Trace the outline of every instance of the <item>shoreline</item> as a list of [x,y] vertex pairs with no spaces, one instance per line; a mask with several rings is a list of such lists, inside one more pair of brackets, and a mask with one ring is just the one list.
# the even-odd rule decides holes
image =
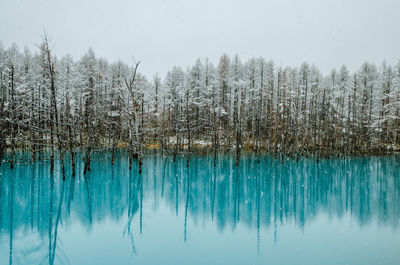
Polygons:
[[[336,157],[340,158],[349,157],[363,157],[386,156],[390,156],[400,154],[400,148],[392,148],[384,149],[378,148],[361,152],[352,152],[345,154],[341,152],[320,151],[310,148],[309,149],[295,150],[288,152],[277,151],[275,156],[274,151],[269,151],[264,148],[260,148],[260,156],[266,156],[277,157],[282,155],[288,158],[294,158],[295,155],[308,158],[314,156],[319,152],[321,158],[332,158]],[[178,150],[177,155],[182,156],[186,156],[190,154],[196,154],[211,155],[214,150],[213,146],[211,144],[203,145],[193,145],[188,152],[187,144],[178,145]],[[121,143],[114,147],[109,145],[93,146],[91,153],[97,153],[107,151],[111,152],[113,148],[116,151],[129,153],[129,144],[125,143]],[[143,149],[145,154],[157,152],[158,153],[163,153],[168,156],[171,156],[174,151],[174,147],[162,149],[160,144],[153,144],[147,143]],[[216,149],[217,153],[222,153],[227,154],[237,152],[234,146],[230,147],[222,146]],[[257,155],[257,149],[245,145],[240,149],[243,154],[252,154]],[[28,147],[16,147],[14,150],[14,154],[21,152],[26,152],[31,154],[32,150]],[[85,152],[87,147],[86,146],[80,147],[78,146],[72,151],[76,154]],[[51,152],[51,147],[47,146],[44,148],[35,150],[35,153]],[[10,146],[3,149],[4,155],[10,154],[11,150]],[[65,149],[62,153],[70,153],[72,150]],[[59,153],[59,150],[54,149],[55,153]]]

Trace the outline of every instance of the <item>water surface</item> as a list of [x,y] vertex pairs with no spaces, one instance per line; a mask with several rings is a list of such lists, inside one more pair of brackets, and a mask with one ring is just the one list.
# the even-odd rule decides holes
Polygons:
[[352,158],[321,160],[318,164],[312,159],[304,158],[297,162],[288,160],[284,163],[267,157],[261,159],[260,163],[251,155],[244,155],[239,166],[234,167],[234,157],[220,154],[216,168],[211,156],[193,155],[188,169],[184,157],[174,163],[171,158],[155,155],[146,155],[142,175],[138,175],[135,165],[129,172],[127,156],[120,152],[113,167],[108,153],[94,154],[90,173],[83,177],[83,163],[78,164],[76,177],[71,179],[68,167],[66,180],[62,181],[57,164],[54,174],[50,174],[48,161],[25,163],[30,155],[21,153],[19,157],[20,162],[11,171],[4,162],[0,169],[0,264],[308,264],[400,264],[400,159],[395,157]]

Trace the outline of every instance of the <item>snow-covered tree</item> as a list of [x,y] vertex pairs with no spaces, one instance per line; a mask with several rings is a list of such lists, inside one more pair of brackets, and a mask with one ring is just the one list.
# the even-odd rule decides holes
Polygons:
[[50,148],[50,161],[53,166],[55,157],[70,156],[72,169],[77,151],[83,151],[85,159],[84,173],[90,170],[90,154],[101,147],[112,147],[112,165],[118,145],[128,147],[131,167],[133,159],[138,158],[140,168],[146,144],[159,145],[161,149],[176,158],[178,154],[186,154],[188,165],[191,154],[199,141],[208,143],[213,147],[215,164],[218,149],[235,149],[237,163],[239,163],[242,148],[252,148],[260,159],[261,150],[282,158],[313,154],[317,156],[385,151],[389,148],[400,148],[400,62],[393,66],[383,63],[379,68],[371,63],[365,63],[356,71],[351,72],[344,66],[324,76],[316,66],[304,63],[297,67],[276,67],[272,61],[261,58],[251,58],[245,61],[223,54],[215,66],[207,60],[196,60],[193,65],[185,70],[175,65],[164,77],[156,75],[150,81],[140,73],[139,64],[129,65],[121,61],[110,63],[105,59],[96,56],[92,48],[76,61],[69,55],[58,60],[52,52],[47,36],[34,54],[26,48],[21,52],[15,44],[7,48],[0,44],[0,161],[2,161],[5,149],[10,147],[9,162],[13,168],[15,150],[19,147],[29,148],[32,152],[32,160],[41,159],[49,153],[41,151]]

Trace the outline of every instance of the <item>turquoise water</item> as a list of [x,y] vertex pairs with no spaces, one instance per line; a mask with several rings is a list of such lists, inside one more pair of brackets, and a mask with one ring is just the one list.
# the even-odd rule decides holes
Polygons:
[[[20,161],[11,172],[5,162],[0,169],[0,264],[308,264],[400,264],[400,158],[390,157],[357,158],[321,160],[318,164],[312,159],[304,158],[297,162],[288,160],[284,163],[266,157],[258,164],[253,155],[244,155],[239,166],[234,167],[234,157],[220,154],[216,168],[211,156],[192,155],[190,167],[186,168],[186,158],[181,158],[174,162],[169,158],[158,155],[147,155],[144,160],[142,176],[138,175],[136,166],[130,172],[126,155],[119,153],[112,168],[109,153],[94,154],[90,173],[84,176],[79,172],[73,180],[68,167],[66,181],[62,181],[57,164],[53,177],[49,172],[49,162],[23,163],[29,158],[19,153]],[[76,171],[83,172],[82,161]]]

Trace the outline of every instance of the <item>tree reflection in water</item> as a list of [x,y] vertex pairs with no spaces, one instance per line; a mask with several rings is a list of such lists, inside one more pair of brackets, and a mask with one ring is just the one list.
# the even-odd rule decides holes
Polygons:
[[[14,170],[9,171],[7,165],[1,165],[0,186],[0,239],[8,238],[9,242],[9,265],[15,260],[26,258],[38,264],[46,260],[45,253],[49,264],[60,263],[68,263],[68,259],[57,243],[59,238],[58,230],[60,225],[67,226],[73,222],[79,222],[89,231],[94,224],[107,218],[117,221],[126,215],[128,220],[122,234],[130,239],[132,252],[136,252],[132,223],[138,223],[142,234],[144,220],[143,209],[152,205],[151,210],[156,211],[162,202],[169,206],[177,215],[184,214],[184,241],[190,240],[188,221],[214,223],[220,232],[229,227],[234,230],[239,223],[257,231],[258,251],[261,228],[272,229],[275,242],[278,237],[279,227],[293,221],[298,229],[304,229],[306,224],[323,213],[339,219],[348,214],[362,227],[374,222],[397,229],[400,218],[399,158],[393,157],[354,158],[322,160],[318,163],[312,159],[302,159],[298,162],[288,160],[283,164],[279,161],[266,157],[259,164],[253,155],[244,154],[242,162],[236,168],[232,156],[220,154],[216,168],[212,156],[193,156],[188,169],[184,157],[172,163],[172,159],[161,155],[148,155],[143,162],[143,175],[138,175],[135,168],[128,170],[128,156],[121,152],[117,157],[114,166],[110,166],[111,155],[104,153],[94,154],[91,172],[85,176],[79,173],[75,177],[62,181],[57,164],[54,175],[50,175],[49,164],[44,161],[31,164],[17,164]],[[39,239],[19,250],[15,248],[15,231],[20,230],[37,232]],[[77,172],[83,172],[83,162],[77,165]],[[26,154],[20,153],[21,160]]]

